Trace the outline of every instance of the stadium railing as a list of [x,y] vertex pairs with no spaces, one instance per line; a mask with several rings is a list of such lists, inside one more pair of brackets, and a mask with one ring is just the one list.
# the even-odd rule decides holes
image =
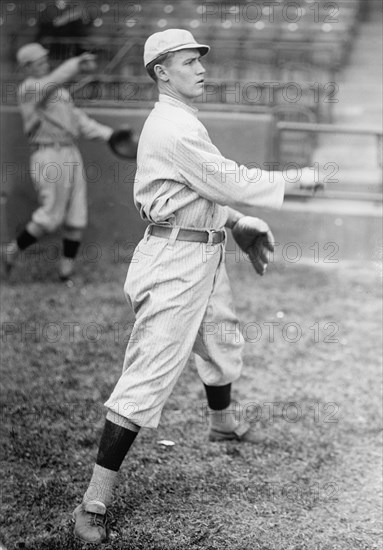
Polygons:
[[[381,128],[371,127],[356,127],[341,125],[278,121],[275,126],[275,158],[279,158],[284,133],[288,133],[290,137],[294,133],[301,136],[307,135],[307,139],[313,138],[318,140],[322,134],[343,135],[355,136],[369,138],[375,138],[377,166],[382,170],[383,162],[382,150],[383,134]],[[381,204],[383,196],[383,182],[380,176],[380,182],[369,186],[367,166],[364,175],[364,180],[357,185],[350,185],[347,181],[339,183],[338,190],[334,190],[334,185],[329,186],[322,194],[323,198],[333,199],[367,200]]]

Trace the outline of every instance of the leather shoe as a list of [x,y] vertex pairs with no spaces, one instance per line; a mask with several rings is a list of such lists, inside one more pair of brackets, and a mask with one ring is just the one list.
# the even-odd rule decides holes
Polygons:
[[74,534],[77,538],[84,542],[95,544],[98,544],[106,540],[107,536],[107,511],[105,505],[98,501],[92,501],[88,502],[84,502],[77,506],[73,513],[73,519],[75,523]]
[[252,425],[248,422],[242,420],[235,429],[229,432],[225,432],[211,427],[209,430],[208,437],[209,441],[229,441],[234,440],[242,442],[248,442],[254,444],[264,443],[265,439],[260,434],[256,433]]

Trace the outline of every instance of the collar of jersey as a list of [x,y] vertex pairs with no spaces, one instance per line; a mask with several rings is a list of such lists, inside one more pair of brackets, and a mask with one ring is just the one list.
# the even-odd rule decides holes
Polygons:
[[197,117],[198,109],[192,106],[188,105],[181,101],[169,96],[165,94],[159,94],[159,103],[163,104],[167,104],[177,108],[180,108],[191,114]]

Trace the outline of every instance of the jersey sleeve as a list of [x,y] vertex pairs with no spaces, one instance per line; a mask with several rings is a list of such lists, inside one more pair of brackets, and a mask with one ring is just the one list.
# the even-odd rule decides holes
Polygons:
[[77,121],[79,130],[82,137],[92,140],[97,139],[104,141],[107,141],[110,137],[114,129],[102,124],[91,118],[82,110],[78,108],[74,107],[74,111]]
[[238,165],[235,161],[225,158],[211,142],[195,133],[179,136],[175,144],[174,151],[174,161],[179,174],[184,183],[204,198],[222,205],[231,207],[244,213],[252,215],[256,207],[280,208],[283,202],[285,187],[285,182],[282,172],[269,172],[256,168],[249,169],[243,165]]
[[33,133],[37,130],[41,123],[41,120],[38,114],[37,109],[38,104],[36,101],[36,93],[28,93],[29,88],[27,80],[19,86],[18,91],[18,102],[23,122],[24,132],[27,136],[31,137]]
[[59,87],[68,82],[78,73],[79,67],[78,58],[71,58],[60,65],[53,71],[46,76],[41,78],[35,79],[29,78],[20,85],[18,95],[19,102],[21,106],[26,105],[37,107],[43,106],[48,100],[53,101],[57,101],[56,93],[60,93]]

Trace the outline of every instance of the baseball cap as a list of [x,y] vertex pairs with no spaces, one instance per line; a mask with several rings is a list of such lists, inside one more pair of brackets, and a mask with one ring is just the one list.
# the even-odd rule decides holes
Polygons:
[[25,65],[28,63],[33,62],[47,55],[48,55],[49,51],[42,46],[41,44],[37,43],[29,43],[20,48],[17,52],[16,56],[17,60],[20,65]]
[[197,43],[190,31],[182,29],[167,29],[167,30],[155,33],[148,37],[145,43],[144,50],[144,64],[146,66],[163,54],[176,51],[193,48],[199,49],[202,56],[208,53],[210,49],[210,46]]

